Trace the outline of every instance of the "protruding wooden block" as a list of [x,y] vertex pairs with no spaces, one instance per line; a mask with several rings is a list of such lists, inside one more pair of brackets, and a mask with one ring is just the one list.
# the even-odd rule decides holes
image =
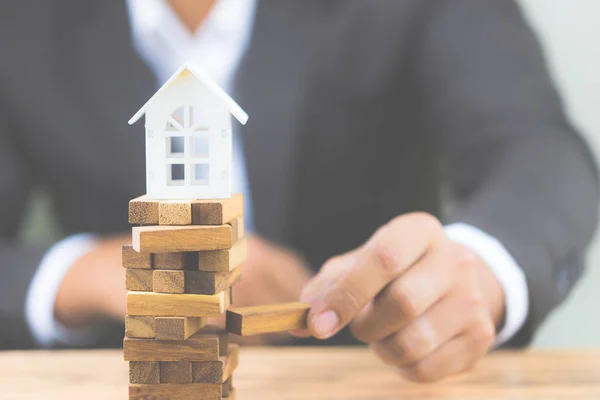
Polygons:
[[167,341],[152,339],[137,339],[125,338],[124,343],[124,356],[126,361],[218,361],[219,357],[226,354],[228,343],[228,336],[226,331],[215,328],[200,331],[186,340],[181,340]]
[[227,223],[232,227],[233,234],[234,236],[234,242],[236,242],[243,237],[245,237],[245,224],[243,216],[231,220],[231,221]]
[[182,200],[163,200],[159,202],[159,225],[192,225],[192,206],[190,201]]
[[125,318],[125,328],[126,336],[130,338],[155,338],[155,316],[133,316],[127,315]]
[[[169,384],[147,385],[129,385],[129,400],[218,400],[222,400],[223,396],[222,388],[222,384],[195,383],[191,384]],[[230,392],[228,400],[233,400],[232,397],[233,392]]]
[[230,308],[227,312],[226,322],[228,331],[237,335],[246,336],[267,333],[271,333],[303,329],[307,329],[307,318],[311,305],[305,303],[296,302],[292,303],[286,303],[249,307]]
[[160,375],[159,362],[153,361],[129,361],[129,383],[134,384],[156,384],[160,383]]
[[245,261],[247,254],[247,239],[242,238],[237,242],[235,243],[231,249],[222,250],[204,251],[198,252],[198,270],[208,272],[228,272],[241,265]]
[[192,223],[196,225],[220,225],[228,222],[243,215],[244,209],[244,200],[242,194],[234,194],[231,198],[227,199],[211,200],[196,200],[191,203],[192,209]]
[[213,272],[191,271],[184,271],[184,278],[185,293],[202,294],[213,294],[221,292],[230,288],[235,284],[241,280],[241,267],[237,267],[230,272]]
[[180,294],[185,293],[185,271],[173,270],[154,270],[153,279],[153,291],[159,293],[167,293]]
[[163,270],[176,270],[195,269],[198,262],[198,252],[177,252],[173,253],[159,253],[153,255],[153,265],[154,269]]
[[129,224],[152,225],[157,225],[159,222],[159,202],[155,200],[149,200],[145,194],[129,202]]
[[206,326],[207,318],[195,317],[156,317],[155,321],[156,339],[161,340],[185,340],[197,332],[197,331]]
[[152,226],[134,227],[132,230],[132,245],[135,251],[154,253],[179,252],[186,252],[206,250],[211,250],[228,249],[232,247],[236,240],[238,233],[234,232],[231,225],[225,224],[226,225],[203,226]]
[[122,247],[122,263],[123,267],[127,268],[142,269],[152,269],[152,254],[148,253],[139,253],[134,250],[131,245],[126,245]]
[[238,365],[239,359],[239,346],[235,344],[229,344],[228,352],[227,356],[220,357],[218,361],[214,361],[192,362],[192,382],[201,383],[199,382],[210,383],[223,383],[231,377],[233,372]]
[[229,293],[226,291],[212,295],[182,294],[167,294],[148,292],[132,292],[127,293],[127,314],[133,315],[174,316],[207,317],[217,317],[224,313],[229,306]]
[[146,269],[126,269],[126,289],[133,291],[153,291],[153,271]]
[[191,362],[187,361],[180,361],[176,362],[160,362],[160,384],[187,384],[192,383]]

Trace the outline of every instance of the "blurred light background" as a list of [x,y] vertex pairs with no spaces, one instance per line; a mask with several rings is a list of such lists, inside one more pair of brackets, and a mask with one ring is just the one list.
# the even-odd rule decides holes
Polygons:
[[[598,158],[600,156],[600,24],[598,20],[600,13],[600,0],[519,0],[544,48],[550,68],[572,120],[584,135]],[[564,347],[587,347],[600,346],[600,314],[597,309],[600,304],[600,240],[598,235],[589,253],[586,273],[565,303],[550,316],[539,332],[534,342],[534,346],[547,348]],[[22,240],[28,243],[45,243],[53,239],[60,239],[60,229],[53,215],[51,205],[42,191],[32,194],[28,215],[22,226],[21,235]]]

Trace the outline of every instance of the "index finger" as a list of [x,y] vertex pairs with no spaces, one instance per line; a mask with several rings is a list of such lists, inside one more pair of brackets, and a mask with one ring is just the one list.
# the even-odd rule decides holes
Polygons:
[[337,281],[316,300],[308,318],[308,328],[316,338],[325,339],[331,337],[349,323],[384,287],[397,278],[421,258],[443,234],[440,223],[433,217],[422,213],[415,213],[398,217],[379,229],[359,251],[346,260],[342,257],[338,262],[350,262],[351,266],[342,270],[343,274]]

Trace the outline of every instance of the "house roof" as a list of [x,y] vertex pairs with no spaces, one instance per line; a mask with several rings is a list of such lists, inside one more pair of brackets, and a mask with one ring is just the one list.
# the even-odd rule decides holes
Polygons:
[[238,121],[244,125],[248,119],[247,113],[221,88],[205,73],[189,62],[184,63],[162,86],[136,113],[128,122],[130,125],[136,122],[145,112],[149,104],[171,85],[172,82],[185,71],[188,71],[214,95],[215,99],[219,101],[223,106],[227,108],[230,113],[235,116]]

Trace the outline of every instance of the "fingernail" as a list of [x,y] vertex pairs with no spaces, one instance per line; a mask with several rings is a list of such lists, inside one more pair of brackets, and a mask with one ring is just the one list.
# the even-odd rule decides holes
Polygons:
[[339,323],[339,319],[337,315],[334,311],[329,310],[318,315],[314,320],[314,327],[317,338],[326,339],[332,336],[337,328]]

